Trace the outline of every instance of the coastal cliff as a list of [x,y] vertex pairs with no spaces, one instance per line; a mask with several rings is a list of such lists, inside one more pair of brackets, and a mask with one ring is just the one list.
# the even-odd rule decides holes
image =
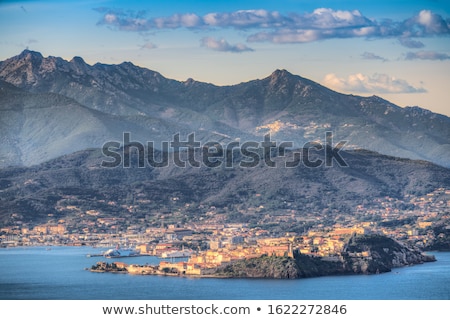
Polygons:
[[358,274],[368,274],[388,272],[393,268],[435,261],[435,257],[431,255],[426,255],[417,249],[408,247],[388,237],[377,235],[372,235],[368,236],[364,235],[362,236],[354,236],[350,238],[342,255],[344,260],[343,267],[350,272]]
[[127,265],[121,262],[106,263],[102,261],[91,267],[90,271],[99,272],[127,273],[145,275],[184,276],[200,277],[245,278],[293,279],[334,275],[367,274],[375,274],[389,272],[393,268],[436,261],[434,256],[424,254],[418,249],[409,247],[393,239],[380,235],[360,235],[354,234],[349,238],[340,254],[324,257],[302,254],[297,250],[283,256],[274,254],[270,255],[266,254],[256,257],[231,261],[214,268],[201,268],[194,263],[182,262],[171,263],[166,261],[160,262],[159,266],[151,266]]
[[264,255],[260,257],[235,261],[226,265],[217,268],[214,273],[216,276],[239,278],[260,278],[293,279],[322,276],[330,275],[349,274],[374,274],[388,272],[393,268],[435,261],[434,256],[426,255],[416,249],[408,247],[392,239],[378,235],[354,235],[349,240],[340,256],[325,259],[301,254],[294,251],[294,257],[281,257]]

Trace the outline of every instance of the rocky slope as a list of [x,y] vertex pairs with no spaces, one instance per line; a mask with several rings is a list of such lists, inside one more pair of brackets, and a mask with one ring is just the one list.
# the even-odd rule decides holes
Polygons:
[[349,241],[342,255],[341,260],[335,262],[296,253],[293,258],[288,257],[264,256],[257,258],[239,260],[217,268],[215,274],[219,276],[226,276],[234,278],[263,278],[292,279],[330,275],[349,274],[373,274],[389,272],[394,268],[435,261],[434,256],[424,254],[418,250],[407,247],[399,243],[392,239],[378,235],[367,235],[363,236],[353,236]]
[[[111,132],[113,126],[126,130],[144,142],[150,140],[170,140],[175,133],[195,132],[200,141],[223,141],[259,139],[268,132],[278,141],[292,141],[296,147],[302,147],[305,142],[324,139],[325,131],[332,131],[337,140],[347,140],[347,148],[362,148],[389,155],[415,159],[428,160],[450,168],[450,118],[416,107],[401,108],[376,96],[366,97],[340,94],[302,77],[291,74],[285,70],[276,70],[268,77],[230,86],[218,86],[193,80],[179,81],[168,79],[157,72],[136,66],[129,62],[113,65],[97,64],[87,65],[80,56],[67,61],[57,57],[43,57],[40,53],[26,50],[19,55],[0,62],[0,79],[32,94],[56,94],[69,98],[88,109],[98,111],[103,125]],[[71,152],[78,151],[81,144],[91,147],[102,147],[97,140],[88,138],[78,144],[64,143],[64,138],[70,141],[83,140],[84,136],[77,137],[75,132],[68,132],[55,127],[51,137],[66,146],[59,151],[55,147],[44,154],[31,145],[42,146],[52,142],[43,136],[31,137],[17,129],[14,139],[34,142],[22,150],[19,143],[17,154],[27,154],[25,158],[17,158],[15,163],[9,155],[0,154],[4,160],[2,166],[18,164],[31,165]],[[96,122],[89,122],[90,114],[78,114],[75,109],[62,113],[48,111],[36,119],[36,125],[46,126],[44,119],[52,118],[63,126],[69,123],[68,115],[80,121],[85,120],[85,130],[95,132]],[[28,102],[17,97],[15,101],[3,98],[3,107],[8,110],[27,109]],[[15,128],[21,127],[21,121],[0,109],[0,118]],[[53,96],[41,96],[43,104],[54,107]],[[115,134],[99,136],[107,141],[117,139]],[[115,121],[110,120],[109,116],[114,116]]]
[[[291,152],[272,157],[277,167],[269,167],[262,161],[254,168],[241,167],[242,156],[236,155],[232,167],[228,168],[224,166],[213,168],[202,165],[198,168],[187,165],[185,169],[172,164],[166,167],[156,168],[149,166],[138,168],[136,164],[137,154],[131,154],[131,168],[118,167],[110,168],[102,167],[102,161],[108,160],[99,149],[91,149],[65,156],[31,167],[13,167],[0,170],[0,217],[5,224],[13,213],[20,216],[22,221],[39,221],[48,219],[49,213],[54,219],[75,217],[88,210],[96,210],[103,216],[129,217],[128,206],[133,206],[132,219],[145,219],[149,223],[165,212],[170,213],[183,212],[184,219],[199,219],[212,205],[228,213],[228,221],[251,223],[260,223],[266,214],[274,215],[293,210],[299,214],[306,211],[322,216],[332,215],[336,212],[351,212],[359,204],[371,205],[371,201],[388,196],[402,200],[408,195],[422,195],[439,188],[450,188],[450,170],[427,162],[390,157],[363,150],[339,153],[349,167],[341,167],[334,162],[332,167],[321,166],[313,169],[301,164],[292,168],[286,168],[282,165],[294,158]],[[309,154],[312,158],[323,159],[323,150]],[[66,206],[75,206],[78,211],[69,210]]]
[[345,269],[358,274],[369,274],[387,272],[393,268],[435,261],[434,255],[426,255],[417,249],[407,247],[392,239],[383,236],[375,235],[370,236],[353,236],[349,241],[344,251],[344,267]]

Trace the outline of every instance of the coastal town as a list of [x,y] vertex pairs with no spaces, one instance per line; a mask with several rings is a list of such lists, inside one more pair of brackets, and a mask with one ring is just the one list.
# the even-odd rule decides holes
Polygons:
[[[0,243],[1,247],[26,246],[91,246],[97,248],[131,248],[137,255],[151,255],[161,258],[159,267],[149,266],[127,266],[128,273],[153,274],[172,272],[178,274],[197,275],[230,262],[264,255],[281,257],[285,256],[292,257],[294,252],[331,261],[338,261],[349,238],[354,235],[380,234],[416,248],[425,250],[432,249],[436,243],[448,244],[450,229],[450,190],[440,188],[424,196],[409,196],[407,202],[388,197],[378,199],[368,207],[362,204],[355,207],[352,213],[335,213],[332,219],[306,212],[299,214],[289,209],[282,213],[263,215],[265,223],[260,226],[246,223],[230,223],[225,221],[225,214],[217,212],[216,208],[211,207],[204,216],[196,221],[186,222],[182,224],[160,219],[160,225],[149,226],[143,221],[135,221],[119,217],[107,217],[96,211],[87,211],[79,215],[77,220],[61,220],[55,221],[51,219],[46,223],[33,226],[20,222],[20,217],[11,217],[16,220],[16,225],[4,227],[0,230]],[[278,224],[296,224],[304,227],[303,232],[280,232],[267,226]],[[105,271],[108,266],[99,264],[96,271]],[[362,256],[369,254],[361,251]],[[77,210],[70,207],[65,210]]]

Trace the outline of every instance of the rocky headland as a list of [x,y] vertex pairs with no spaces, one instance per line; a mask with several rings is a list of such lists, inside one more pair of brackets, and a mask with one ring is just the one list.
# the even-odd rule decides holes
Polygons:
[[225,266],[217,268],[215,275],[243,278],[263,278],[292,279],[333,275],[368,274],[375,274],[389,272],[394,268],[436,261],[434,256],[425,254],[418,249],[410,248],[390,238],[379,235],[355,235],[351,237],[340,256],[323,258],[306,255],[294,252],[294,257],[290,257],[262,256],[258,258],[246,259],[233,262]]
[[[425,254],[418,249],[409,247],[393,239],[380,235],[358,235],[354,234],[348,241],[340,255],[321,257],[303,254],[295,250],[291,256],[262,255],[258,257],[237,260],[223,264],[217,268],[202,269],[200,273],[189,275],[174,268],[151,266],[141,267],[121,265],[120,271],[115,264],[111,264],[112,268],[106,268],[104,263],[99,263],[90,270],[96,272],[125,272],[135,274],[183,276],[230,278],[257,278],[280,279],[294,279],[334,275],[375,274],[389,272],[394,268],[436,261],[434,256]],[[139,269],[137,273],[135,269]]]

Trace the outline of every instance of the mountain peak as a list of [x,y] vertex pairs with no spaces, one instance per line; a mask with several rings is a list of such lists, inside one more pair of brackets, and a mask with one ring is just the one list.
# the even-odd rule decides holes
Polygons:
[[26,49],[25,49],[17,56],[19,59],[42,60],[43,58],[42,54],[39,52],[34,51]]
[[[162,140],[173,130],[180,131],[202,129],[202,137],[215,139],[219,136],[227,139],[244,138],[257,136],[268,130],[281,140],[290,141],[301,147],[305,142],[323,138],[322,132],[338,130],[341,139],[350,141],[351,147],[369,149],[385,154],[415,159],[430,160],[450,168],[450,151],[448,139],[450,135],[450,118],[444,116],[440,117],[417,108],[403,109],[377,96],[363,97],[338,93],[315,82],[281,68],[274,71],[262,79],[257,79],[235,85],[221,86],[189,79],[181,81],[166,78],[158,72],[126,62],[119,64],[86,64],[82,58],[74,57],[70,62],[58,57],[43,57],[40,53],[25,49],[21,54],[0,62],[0,79],[31,93],[48,93],[59,94],[75,100],[83,106],[115,117],[123,126],[116,132],[121,136],[130,127],[137,126],[142,133],[148,131],[147,123],[152,125],[152,135],[157,131]],[[35,152],[34,159],[43,159],[38,146],[32,139],[34,132],[28,130],[26,138],[31,142],[20,150],[20,155]],[[2,100],[2,107],[16,108],[16,103]],[[136,115],[143,115],[148,120],[129,120]],[[26,105],[36,104],[27,96],[22,102]],[[5,84],[0,84],[0,90],[9,90]],[[10,141],[16,141],[14,128]],[[22,128],[23,124],[17,117],[17,126]],[[105,116],[105,123],[111,121]]]
[[295,76],[286,70],[284,69],[277,69],[266,79],[269,79],[271,85],[285,85],[293,81],[294,80],[296,80],[296,76]]
[[86,64],[83,58],[82,58],[78,56],[74,56],[71,60],[70,62],[76,64]]
[[27,49],[25,49],[18,55],[21,56],[31,55],[36,56],[43,57],[41,53],[39,52]]
[[197,81],[192,78],[188,78],[187,80],[183,82],[185,86],[189,86],[194,85]]
[[69,63],[70,63],[73,70],[79,74],[81,74],[87,72],[88,68],[88,64],[80,57],[78,56],[76,56],[72,58]]
[[139,67],[137,66],[131,62],[129,61],[123,61],[123,62],[119,64],[119,66],[130,67]]
[[293,76],[294,75],[284,69],[276,69],[270,76],[271,79],[288,78]]

